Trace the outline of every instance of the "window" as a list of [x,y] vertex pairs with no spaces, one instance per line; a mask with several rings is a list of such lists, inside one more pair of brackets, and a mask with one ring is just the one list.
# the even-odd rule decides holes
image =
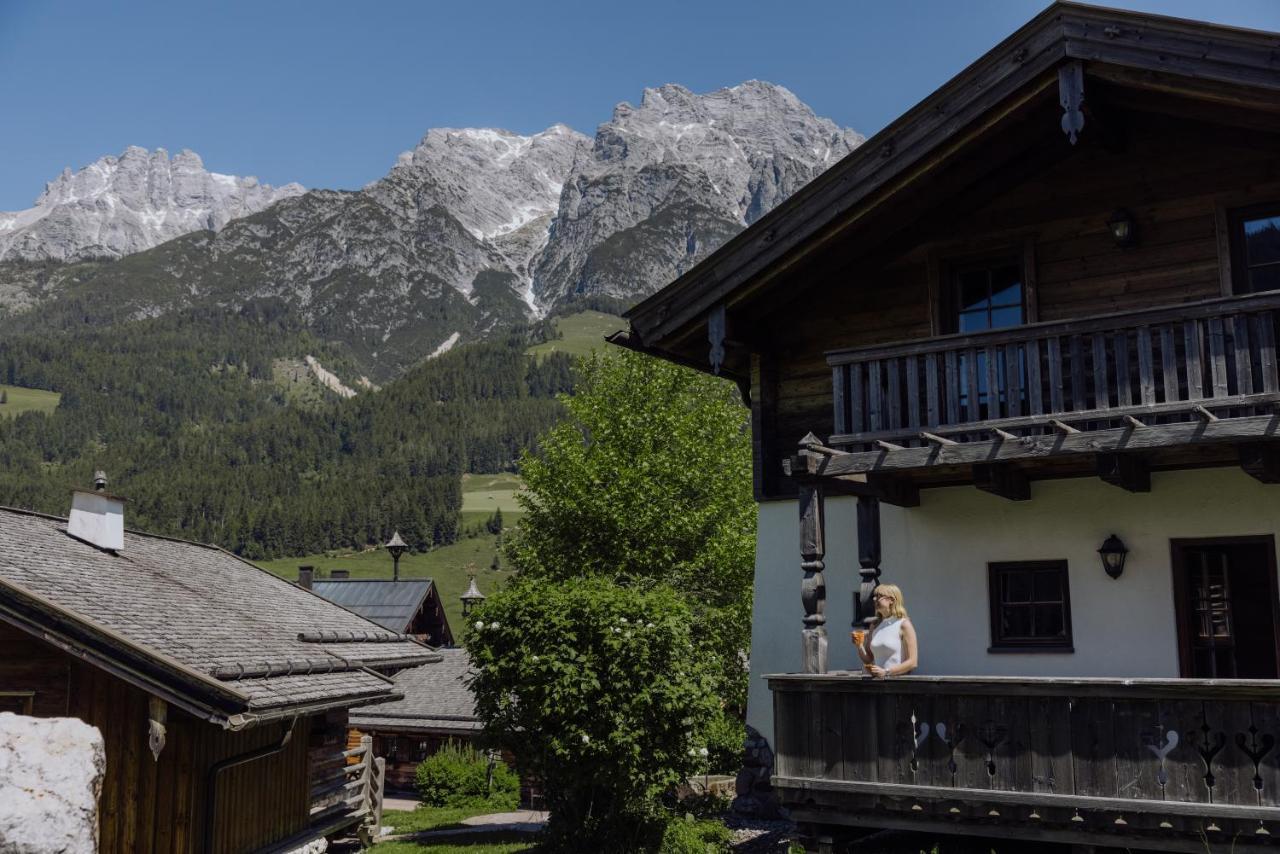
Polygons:
[[1022,266],[1017,260],[1005,258],[955,266],[951,270],[949,302],[951,308],[947,332],[969,333],[1016,326],[1025,324],[1025,305]]
[[[1018,260],[1006,257],[954,265],[949,269],[949,289],[946,295],[943,332],[952,333],[973,333],[1022,325],[1026,322],[1025,298],[1022,265]],[[979,351],[975,356],[977,381],[975,407],[970,406],[968,354],[962,352],[959,357],[960,403],[963,410],[979,418],[993,419],[1001,417],[1001,406],[1008,404],[1002,380],[994,395],[990,394],[986,352]],[[1004,348],[998,348],[996,372],[1001,379],[1007,376],[1008,367]],[[1021,388],[1026,389],[1025,365],[1020,354],[1017,370],[1022,374]]]
[[34,692],[28,691],[0,691],[0,712],[11,712],[26,715],[32,715]]
[[1233,289],[1236,294],[1252,293],[1280,289],[1280,203],[1264,207],[1256,207],[1233,212],[1231,233]]
[[988,564],[991,626],[991,651],[1040,651],[1073,652],[1067,561],[1032,561],[1026,562]]

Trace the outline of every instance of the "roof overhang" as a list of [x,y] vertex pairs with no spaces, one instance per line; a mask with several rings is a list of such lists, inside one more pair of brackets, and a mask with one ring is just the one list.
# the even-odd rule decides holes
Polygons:
[[[42,596],[15,583],[0,579],[0,622],[1,620],[201,719],[232,730],[244,729],[272,720],[315,714],[328,710],[402,699],[403,695],[395,691],[392,680],[361,665],[355,668],[387,683],[385,693],[355,697],[336,695],[321,701],[286,704],[255,711],[250,696],[234,687],[236,683],[195,669],[159,651],[142,646],[106,626],[64,608]],[[390,666],[404,668],[441,660],[427,648],[419,660],[393,662]]]
[[[1280,116],[1280,38],[1278,34],[1059,1],[1050,6],[955,77],[680,278],[625,313],[631,329],[611,341],[710,372],[709,318],[718,313],[721,338],[733,339],[732,315],[774,290],[798,291],[801,275],[826,248],[864,232],[896,200],[941,174],[961,154],[985,143],[1032,104],[1059,98],[1059,68],[1079,62],[1086,77],[1162,96],[1173,96],[1270,114],[1269,122]],[[731,341],[721,372],[739,378],[748,370],[744,356],[756,348],[750,342]],[[727,310],[731,318],[726,332],[722,312]]]

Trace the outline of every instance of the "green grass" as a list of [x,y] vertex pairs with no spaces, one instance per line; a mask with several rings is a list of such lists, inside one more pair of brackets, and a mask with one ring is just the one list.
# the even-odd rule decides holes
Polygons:
[[49,414],[56,408],[60,400],[60,394],[53,392],[16,386],[0,384],[0,391],[4,392],[7,402],[0,405],[0,416],[15,416],[23,412],[34,411]]
[[[489,568],[495,551],[495,536],[487,534],[463,540],[422,554],[405,554],[400,561],[401,578],[432,578],[437,586],[450,626],[457,639],[464,633],[459,596],[466,590],[468,568],[473,566],[480,590],[487,595],[504,586],[513,574],[507,570],[494,571]],[[298,565],[312,565],[322,570],[348,569],[352,578],[377,578],[390,579],[392,575],[392,560],[381,548],[362,552],[332,555],[324,554],[256,562],[265,569],[288,580],[296,580]]]
[[515,519],[522,511],[514,495],[523,488],[523,483],[518,475],[507,473],[501,474],[463,474],[462,481],[464,524],[469,523],[468,514],[483,514],[483,520],[487,518],[500,508],[504,517],[504,523],[509,526],[514,524]]
[[386,810],[383,814],[383,825],[394,828],[393,833],[399,834],[456,827],[464,819],[479,815],[512,811],[511,807],[499,807],[489,803],[479,803],[465,806],[453,807],[444,806],[440,807],[420,806],[412,810]]
[[[460,841],[445,843],[418,843],[405,841],[383,842],[377,844],[373,850],[381,854],[517,854],[517,852],[534,852],[537,845],[533,842],[512,841],[500,842],[489,841],[495,838],[485,834],[486,838],[472,842]],[[502,839],[519,839],[510,835],[496,837]]]
[[604,336],[627,327],[626,321],[617,316],[597,311],[584,311],[555,319],[556,327],[563,334],[562,338],[535,345],[527,350],[531,355],[540,356],[555,352],[561,352],[576,356],[584,356],[595,350],[605,347]]

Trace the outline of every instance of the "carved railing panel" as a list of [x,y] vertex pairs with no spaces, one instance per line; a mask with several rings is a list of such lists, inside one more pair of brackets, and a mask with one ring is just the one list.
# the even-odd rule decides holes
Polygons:
[[1105,425],[1129,415],[1160,420],[1185,420],[1197,405],[1212,409],[1249,409],[1280,401],[1276,346],[1280,313],[1280,292],[1213,300],[1180,306],[1073,321],[1037,324],[968,335],[953,335],[921,341],[827,353],[833,373],[834,424],[830,444],[859,447],[880,440],[904,445],[919,444],[921,430],[953,439],[986,438],[993,428],[1026,434],[1045,431],[1050,419]]
[[776,787],[785,806],[808,810],[806,822],[833,810],[866,825],[900,826],[911,821],[981,821],[1016,828],[1055,826],[1142,837],[1146,848],[1165,838],[1175,851],[1185,836],[1224,833],[1258,843],[1280,834],[1280,684],[1261,681],[1046,679],[915,677],[882,680],[833,674],[769,677],[775,700]]

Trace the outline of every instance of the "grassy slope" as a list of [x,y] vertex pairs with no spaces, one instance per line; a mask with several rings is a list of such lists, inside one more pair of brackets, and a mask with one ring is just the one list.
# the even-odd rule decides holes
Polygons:
[[60,399],[60,394],[42,390],[0,384],[0,389],[6,393],[8,402],[0,406],[0,416],[13,416],[26,411],[34,411],[50,413],[56,408]]
[[596,311],[585,311],[556,319],[557,329],[563,334],[563,338],[542,343],[529,348],[529,353],[539,356],[554,352],[563,352],[578,356],[585,356],[593,350],[605,347],[604,336],[627,327],[627,322],[617,316]]

